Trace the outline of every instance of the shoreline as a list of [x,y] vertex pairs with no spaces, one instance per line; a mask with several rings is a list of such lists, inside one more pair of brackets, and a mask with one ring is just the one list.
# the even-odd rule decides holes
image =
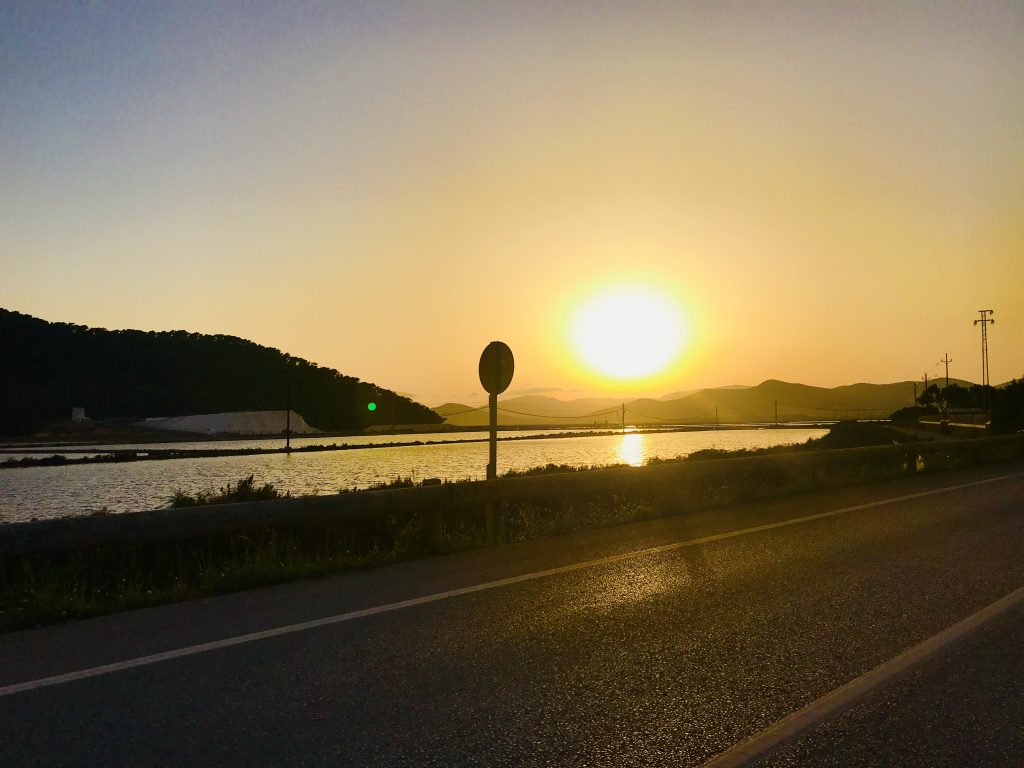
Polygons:
[[[23,439],[0,436],[0,453],[26,453],[37,449],[60,448],[72,446],[113,446],[126,444],[155,445],[172,445],[176,443],[211,442],[226,442],[276,439],[285,440],[285,433],[244,434],[234,433],[209,434],[176,432],[156,433],[152,429],[136,433],[129,430],[119,430],[113,435],[99,436],[83,435],[77,439],[40,439],[38,435]],[[303,434],[293,433],[292,439],[323,439],[390,435],[399,436],[414,436],[422,434],[445,433],[488,432],[488,425],[466,426],[431,424],[419,429],[408,429],[409,425],[401,425],[396,429],[378,429],[354,431],[329,431]],[[654,430],[659,428],[674,431],[721,429],[803,428],[835,424],[833,419],[786,422],[723,422],[717,425],[712,422],[665,422],[634,424],[626,428]],[[576,433],[619,432],[621,427],[604,423],[595,425],[543,422],[534,424],[499,425],[498,433],[558,429]]]
[[[254,455],[288,454],[453,444],[486,443],[489,439],[485,437],[445,440],[422,440],[361,444],[338,443],[301,446],[302,447],[246,448],[176,449],[172,448],[128,449],[106,451],[83,448],[51,453],[58,445],[39,445],[19,448],[4,446],[0,448],[0,457],[6,454],[40,453],[39,457],[26,457],[0,461],[0,470],[36,467],[181,459],[194,459]],[[828,426],[825,422],[810,424],[802,422],[798,424],[692,425],[658,427],[632,427],[625,432],[621,430],[575,430],[542,435],[506,435],[496,438],[501,442],[606,436],[621,434],[652,434],[668,432],[730,431],[756,429],[803,429]],[[76,452],[96,455],[69,458],[66,454]],[[285,439],[282,436],[242,439]],[[462,431],[479,432],[483,430],[472,429]],[[233,438],[221,442],[231,442]]]

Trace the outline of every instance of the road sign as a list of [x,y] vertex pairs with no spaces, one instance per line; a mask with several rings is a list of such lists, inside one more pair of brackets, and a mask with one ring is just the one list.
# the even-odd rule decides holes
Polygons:
[[480,358],[479,367],[479,378],[484,389],[491,395],[496,395],[505,391],[510,384],[513,377],[514,367],[514,358],[511,350],[505,343],[498,341],[492,341],[484,350]]
[[[495,479],[497,475],[497,455],[496,451],[497,435],[497,395],[506,390],[511,382],[514,369],[514,359],[510,348],[501,341],[492,341],[483,351],[479,364],[479,377],[482,385],[489,394],[489,462],[487,468],[487,479]],[[493,514],[488,511],[488,527],[490,532]]]

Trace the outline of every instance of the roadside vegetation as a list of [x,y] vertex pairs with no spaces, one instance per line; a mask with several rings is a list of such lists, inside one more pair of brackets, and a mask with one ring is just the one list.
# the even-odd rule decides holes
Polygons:
[[[0,631],[239,590],[430,555],[666,516],[960,467],[1024,457],[1024,437],[905,444],[908,434],[878,424],[837,426],[814,445],[760,451],[700,452],[686,460],[660,461],[643,468],[623,466],[590,471],[555,464],[510,474],[490,483],[445,483],[439,488],[413,487],[413,479],[401,477],[370,490],[347,494],[346,514],[333,514],[330,496],[310,501],[322,510],[290,522],[187,539],[89,547],[73,551],[0,556]],[[174,493],[175,506],[186,507],[288,497],[270,484],[259,485],[252,475],[217,490]],[[858,440],[871,446],[834,451]]]
[[256,485],[254,475],[250,475],[241,479],[233,487],[230,483],[216,491],[198,491],[194,494],[190,494],[180,489],[175,490],[170,499],[170,507],[177,508],[271,500],[285,498],[290,498],[290,493],[280,491],[268,482],[260,486]]
[[989,433],[997,435],[1024,431],[1024,378],[1012,380],[1002,387],[983,387],[979,385],[966,387],[953,383],[948,388],[933,383],[919,395],[914,406],[898,410],[891,415],[893,425],[907,426],[915,424],[923,417],[947,417],[951,422],[968,413],[986,414],[990,416]]

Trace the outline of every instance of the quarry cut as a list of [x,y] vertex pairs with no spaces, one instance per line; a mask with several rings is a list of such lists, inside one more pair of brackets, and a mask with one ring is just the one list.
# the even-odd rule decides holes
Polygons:
[[[283,410],[273,411],[252,411],[149,418],[135,424],[138,426],[173,431],[209,434],[267,435],[284,433],[287,426],[287,411]],[[301,415],[291,410],[290,429],[293,434],[315,434],[320,432],[308,424]]]

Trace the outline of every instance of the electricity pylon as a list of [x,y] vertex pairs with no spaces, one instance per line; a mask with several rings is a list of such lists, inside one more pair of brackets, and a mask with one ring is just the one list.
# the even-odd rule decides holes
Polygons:
[[986,310],[979,310],[980,318],[973,321],[975,325],[981,324],[982,328],[982,385],[987,388],[990,384],[989,373],[988,343],[987,345],[987,324],[994,324],[994,320],[991,316],[995,310],[988,309]]

